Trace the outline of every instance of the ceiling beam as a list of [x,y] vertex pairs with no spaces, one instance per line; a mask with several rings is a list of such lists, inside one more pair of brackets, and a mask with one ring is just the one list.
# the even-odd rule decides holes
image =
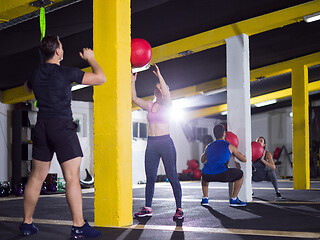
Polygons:
[[281,27],[302,21],[304,16],[316,13],[320,11],[320,0],[315,0],[310,2],[309,2],[260,16],[235,23],[211,30],[185,38],[162,45],[152,48],[153,54],[151,63],[156,63],[176,58],[181,57],[183,52],[190,51],[194,53],[219,46],[225,44],[225,39],[244,33],[250,36]]
[[[2,91],[2,97],[1,102],[5,104],[14,104],[25,101],[35,98],[34,94],[31,94],[25,90],[24,86],[21,86]],[[91,68],[87,67],[89,68],[86,68],[82,69],[82,71],[87,72],[91,72]]]
[[[218,46],[225,43],[225,38],[244,33],[252,35],[297,22],[302,20],[303,16],[311,14],[320,10],[320,0],[317,0],[285,9],[225,26],[166,44],[152,48],[153,54],[152,62],[154,63],[180,57],[179,53],[187,50],[191,50],[195,52]],[[290,67],[294,61],[304,62],[310,66],[319,59],[319,52],[303,57],[253,70],[251,72],[251,82],[261,77],[268,77],[286,73],[291,71]],[[173,98],[185,97],[192,96],[204,91],[220,88],[226,86],[226,78],[218,79],[209,82],[191,87],[173,91],[172,94]],[[2,103],[11,104],[31,99],[35,97],[24,91],[23,85],[15,88],[3,91],[2,96]],[[6,12],[12,9],[21,8],[25,8],[33,1],[22,0],[12,1],[0,0],[0,9],[5,9],[1,12]],[[91,68],[85,68],[84,71],[91,71]],[[150,99],[153,97],[150,96],[143,99]],[[16,2],[12,5],[8,4],[10,2]],[[137,109],[137,106],[133,106],[133,110]],[[54,0],[55,3],[62,0]],[[15,99],[16,95],[19,98]]]
[[309,67],[320,64],[320,52],[318,52],[312,54],[297,58],[286,61],[271,65],[252,70],[250,72],[250,81],[254,81],[262,77],[265,78],[271,77],[279,75],[290,72],[293,67],[299,65],[305,65]]
[[[219,105],[206,108],[190,111],[186,112],[184,117],[184,121],[189,121],[194,119],[206,117],[214,115],[222,112],[227,110],[227,104],[223,104]],[[280,99],[293,96],[292,95],[292,88],[289,88],[285,89],[255,97],[250,98],[250,104],[253,105],[257,103],[267,101],[267,100]],[[308,91],[311,92],[320,90],[320,79],[319,81],[313,82],[308,84]]]
[[[33,2],[35,2],[35,0],[0,0],[0,23],[7,22],[11,20],[28,14],[39,10],[39,7],[34,7],[30,5]],[[63,0],[51,0],[53,3],[50,5],[60,2],[65,1]]]
[[[250,71],[250,80],[255,81],[262,77],[266,78],[290,72],[293,67],[301,64],[305,65],[309,67],[320,64],[320,52],[294,59],[279,63],[256,69]],[[189,97],[201,94],[202,92],[221,88],[226,87],[227,83],[226,77],[225,77],[188,87],[172,91],[171,90],[171,95],[172,99],[176,99],[184,97]],[[2,103],[7,104],[12,104],[33,99],[35,95],[27,93],[22,85],[19,87],[13,88],[2,92]],[[149,96],[142,99],[149,101],[153,99],[153,96]],[[91,72],[91,68],[89,66],[88,68],[81,69],[86,72]],[[140,108],[137,105],[133,104],[132,110],[136,110]]]
[[[250,71],[250,80],[251,82],[259,80],[261,78],[267,78],[291,72],[291,69],[296,66],[305,65],[309,67],[320,64],[320,52],[316,53],[286,61],[256,69]],[[196,85],[176,90],[171,91],[171,95],[172,99],[176,99],[184,97],[189,97],[201,94],[202,92],[222,88],[227,86],[227,81],[225,76],[224,78],[220,78]],[[149,96],[142,99],[149,101],[153,99],[153,96]],[[138,105],[133,104],[133,110],[139,109]]]
[[31,94],[25,90],[24,86],[20,86],[18,87],[6,90],[2,92],[2,103],[7,104],[15,104],[17,103],[26,101],[35,98],[34,94]]

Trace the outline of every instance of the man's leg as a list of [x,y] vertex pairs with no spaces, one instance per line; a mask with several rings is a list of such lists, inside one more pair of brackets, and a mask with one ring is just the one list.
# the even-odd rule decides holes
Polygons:
[[208,182],[203,179],[203,175],[201,179],[202,187],[203,197],[201,203],[202,206],[208,206],[209,204],[208,192],[209,182]]
[[69,205],[73,220],[73,226],[80,227],[84,225],[83,211],[82,204],[82,193],[80,183],[80,169],[81,157],[77,157],[66,161],[61,164],[61,166],[66,184],[66,198]]
[[49,171],[51,162],[46,162],[37,160],[33,160],[32,163],[32,169],[31,174],[28,180],[28,182],[25,188],[24,195],[24,223],[31,224],[33,221],[33,215],[40,193],[43,183],[45,180]]
[[243,175],[240,179],[235,181],[234,183],[234,187],[232,195],[232,198],[236,198],[238,195],[242,185],[243,181],[243,177],[244,179]]
[[61,166],[66,183],[66,198],[69,205],[73,220],[73,225],[71,229],[71,239],[80,239],[95,238],[101,236],[101,232],[94,229],[84,220],[83,216],[82,199],[82,193],[80,183],[80,169],[81,157],[77,157],[66,161],[61,164]]
[[208,190],[209,182],[206,182],[203,178],[201,179],[202,187],[203,197],[208,198]]

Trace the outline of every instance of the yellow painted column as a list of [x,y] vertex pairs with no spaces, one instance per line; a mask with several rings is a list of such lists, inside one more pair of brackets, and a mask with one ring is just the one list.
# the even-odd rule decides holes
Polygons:
[[292,68],[292,101],[293,123],[293,173],[294,189],[310,189],[310,170],[309,147],[309,111],[308,107],[309,103],[308,92],[308,69],[305,65],[301,64],[302,65],[297,65]]
[[132,170],[131,127],[131,86],[130,45],[131,40],[130,31],[131,15],[130,4],[130,0],[93,0],[93,46],[96,58],[105,72],[107,78],[107,82],[101,86],[94,87],[94,157],[95,187],[95,198],[94,203],[95,225],[104,227],[111,226],[123,226],[132,224]]

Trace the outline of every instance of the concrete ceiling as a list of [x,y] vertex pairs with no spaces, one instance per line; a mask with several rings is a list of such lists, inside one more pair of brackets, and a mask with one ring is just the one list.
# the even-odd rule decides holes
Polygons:
[[[247,33],[250,37],[250,68],[254,70],[320,52],[320,21],[309,23],[303,22],[300,12],[320,12],[320,1],[286,0],[242,0],[215,1],[209,0],[132,0],[132,38],[144,38],[150,43],[154,51],[154,60],[159,66],[172,91],[205,84],[209,82],[218,81],[226,76],[226,51],[224,42],[215,43],[207,48],[197,42],[205,41],[210,36],[214,39],[227,32],[227,27],[232,27],[232,34]],[[24,3],[23,9],[16,7],[16,11],[11,10],[16,6],[8,6],[10,1],[1,2],[0,21],[0,90],[4,91],[21,86],[28,78],[39,63],[38,45],[40,40],[39,19],[35,8],[28,5],[33,1],[18,0]],[[79,58],[78,53],[83,47],[92,47],[92,0],[69,0],[67,1],[52,1],[55,3],[47,8],[46,18],[47,26],[46,34],[54,34],[59,35],[64,46],[65,54],[63,65],[74,66],[82,68],[89,67]],[[290,73],[251,82],[251,95],[256,96],[291,87]],[[190,102],[189,109],[199,109],[226,103],[226,93],[220,93],[211,96],[195,95]],[[156,79],[151,70],[147,70],[138,74],[137,91],[139,96],[144,97],[152,95]],[[184,57],[178,57],[178,53],[172,54],[165,49],[171,44],[183,48],[188,48],[188,42],[193,41],[195,53]],[[73,92],[74,100],[92,101],[92,87]],[[318,81],[320,77],[320,67],[315,66],[309,69],[309,82]],[[244,30],[246,25],[262,26],[260,30]],[[295,19],[283,20],[289,13],[295,16],[300,16]],[[168,53],[166,58],[160,58],[158,52]],[[274,21],[269,27],[265,21]],[[200,35],[207,31],[208,35]]]

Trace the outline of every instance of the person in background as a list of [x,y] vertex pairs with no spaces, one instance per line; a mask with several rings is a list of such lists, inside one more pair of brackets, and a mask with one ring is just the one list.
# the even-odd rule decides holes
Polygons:
[[229,160],[232,154],[242,162],[246,162],[246,157],[234,146],[225,141],[226,134],[225,127],[221,124],[219,124],[214,127],[213,131],[216,141],[212,142],[205,148],[204,152],[201,157],[201,162],[205,164],[202,170],[202,177],[201,181],[202,185],[203,197],[201,203],[202,206],[206,206],[209,205],[208,190],[209,182],[234,182],[233,187],[232,195],[229,204],[233,207],[246,206],[246,203],[240,200],[238,197],[239,192],[243,182],[243,170],[236,168],[229,168],[228,166]]
[[266,181],[270,181],[272,184],[275,190],[276,198],[281,199],[282,199],[282,197],[279,191],[277,177],[275,171],[276,167],[272,156],[270,152],[265,150],[266,146],[266,142],[265,138],[261,136],[261,137],[257,138],[255,142],[259,142],[263,147],[264,149],[264,152],[261,158],[257,160],[252,163],[253,168],[252,177],[252,181],[255,182]]

